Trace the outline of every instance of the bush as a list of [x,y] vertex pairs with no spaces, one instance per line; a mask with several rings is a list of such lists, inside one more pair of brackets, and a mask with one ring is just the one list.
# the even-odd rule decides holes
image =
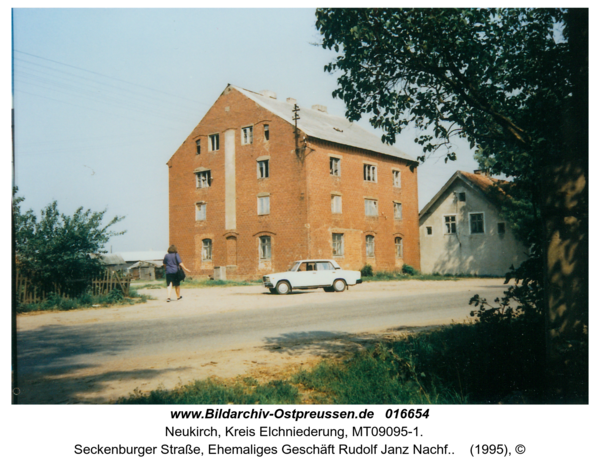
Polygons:
[[419,272],[411,266],[406,264],[405,263],[402,267],[402,273],[407,274],[412,276],[417,275],[418,275]]
[[373,269],[371,265],[370,264],[366,264],[361,270],[361,276],[364,277],[369,277],[373,276]]

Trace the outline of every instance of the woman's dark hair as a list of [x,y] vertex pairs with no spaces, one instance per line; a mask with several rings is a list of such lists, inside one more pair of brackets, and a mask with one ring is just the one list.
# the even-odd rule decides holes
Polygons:
[[168,253],[176,253],[178,252],[176,247],[175,245],[171,245],[168,249]]

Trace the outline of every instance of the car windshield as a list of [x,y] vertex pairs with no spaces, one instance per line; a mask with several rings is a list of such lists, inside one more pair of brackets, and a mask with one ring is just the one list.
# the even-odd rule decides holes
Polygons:
[[288,270],[289,271],[293,272],[296,271],[300,264],[300,262],[294,262]]

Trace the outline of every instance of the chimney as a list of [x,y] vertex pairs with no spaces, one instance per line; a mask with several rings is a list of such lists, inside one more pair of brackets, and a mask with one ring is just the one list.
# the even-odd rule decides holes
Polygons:
[[297,104],[297,100],[293,98],[289,97],[286,100],[286,102],[293,105]]
[[327,113],[327,107],[323,105],[317,104],[316,104],[312,106],[312,109],[315,110],[325,113]]
[[264,90],[259,93],[263,95],[263,96],[271,98],[276,100],[277,98],[277,96],[275,92],[267,90]]

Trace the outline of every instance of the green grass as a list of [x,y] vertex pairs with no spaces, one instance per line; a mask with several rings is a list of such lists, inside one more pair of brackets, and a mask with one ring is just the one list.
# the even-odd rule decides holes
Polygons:
[[135,290],[130,290],[130,295],[126,298],[120,290],[114,289],[109,294],[94,296],[88,293],[82,295],[76,298],[64,298],[56,294],[52,293],[42,302],[27,304],[17,303],[17,313],[26,313],[30,312],[51,310],[64,311],[95,307],[109,307],[117,305],[131,305],[139,303],[144,303],[149,299],[155,299],[147,295],[140,294]]
[[[236,286],[253,286],[262,284],[262,280],[256,280],[252,281],[248,280],[241,281],[229,280],[201,280],[186,278],[181,284],[181,288],[195,288],[216,287],[223,286],[227,287]],[[167,287],[165,280],[157,280],[157,281],[140,285],[134,285],[136,290],[143,289],[163,289]]]

